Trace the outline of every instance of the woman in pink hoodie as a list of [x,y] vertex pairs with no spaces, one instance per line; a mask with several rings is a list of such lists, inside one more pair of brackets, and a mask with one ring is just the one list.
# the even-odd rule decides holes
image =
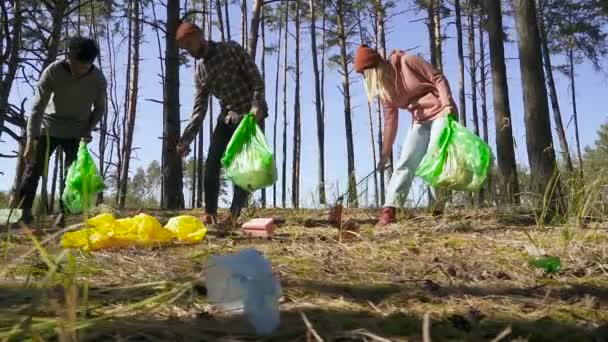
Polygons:
[[397,133],[398,125],[399,109],[406,109],[411,112],[413,121],[403,145],[400,157],[394,167],[394,171],[388,186],[386,200],[381,211],[378,225],[383,226],[396,222],[396,208],[403,203],[409,193],[416,170],[430,146],[436,143],[447,122],[446,118],[448,114],[457,114],[451,91],[446,78],[429,63],[416,56],[399,52],[394,53],[386,60],[375,50],[363,45],[357,49],[354,60],[355,71],[364,75],[366,91],[370,102],[375,96],[379,97],[383,105],[384,115],[383,142],[379,168],[384,168],[388,162]]

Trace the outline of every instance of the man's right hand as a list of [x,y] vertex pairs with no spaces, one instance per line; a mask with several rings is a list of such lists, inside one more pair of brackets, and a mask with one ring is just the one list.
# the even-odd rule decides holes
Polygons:
[[241,115],[233,111],[229,111],[226,116],[224,121],[225,121],[226,124],[230,124],[235,125],[239,123],[244,116],[245,115]]
[[28,140],[25,147],[22,158],[27,162],[31,162],[30,163],[34,161],[36,155],[37,141],[33,140]]
[[177,152],[179,156],[183,158],[187,156],[191,151],[189,145],[186,144],[182,142],[179,142],[177,146]]

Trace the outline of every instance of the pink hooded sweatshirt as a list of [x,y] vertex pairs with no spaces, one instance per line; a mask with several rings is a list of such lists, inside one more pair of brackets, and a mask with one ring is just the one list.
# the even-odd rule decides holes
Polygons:
[[392,147],[397,134],[398,124],[398,109],[406,109],[411,112],[415,123],[422,123],[433,120],[445,114],[444,109],[449,106],[453,108],[453,114],[457,114],[457,109],[448,83],[445,77],[430,64],[419,57],[401,52],[395,52],[390,57],[390,62],[396,73],[395,83],[397,98],[390,101],[383,100],[384,116],[385,120],[384,127],[384,146]]

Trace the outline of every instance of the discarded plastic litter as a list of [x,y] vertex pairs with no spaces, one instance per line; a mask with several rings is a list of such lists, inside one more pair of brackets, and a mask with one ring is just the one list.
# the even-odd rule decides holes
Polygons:
[[536,268],[543,269],[547,273],[552,273],[550,274],[558,273],[561,269],[561,261],[559,257],[548,256],[544,257],[541,257],[528,260],[530,265]]
[[[11,213],[11,209],[0,209],[0,224],[6,224],[4,223],[12,224],[17,223],[21,218],[22,214],[22,210],[20,209],[13,209]],[[10,219],[9,217],[10,214]]]
[[70,167],[66,176],[65,189],[62,196],[63,203],[71,213],[76,214],[86,211],[95,205],[97,194],[103,190],[105,186],[103,180],[87,147],[86,143],[81,142],[79,148],[76,161]]
[[204,237],[207,230],[196,218],[188,216],[181,216],[171,219],[167,227],[163,227],[154,216],[143,214],[128,218],[117,219],[111,214],[106,213],[93,217],[87,221],[88,228],[83,229],[73,232],[68,232],[63,235],[61,243],[62,248],[80,248],[86,250],[93,250],[137,246],[152,246],[166,244],[175,239],[186,242],[200,242]]
[[486,180],[493,163],[493,155],[490,148],[484,141],[464,127],[459,124],[453,116],[449,115],[444,129],[435,148],[429,151],[425,156],[416,171],[416,175],[422,178],[430,185],[434,187],[466,191],[476,191],[480,189]]
[[250,113],[244,117],[230,140],[221,164],[225,167],[228,178],[235,184],[241,188],[250,192],[270,186],[276,181],[277,177],[276,167],[273,155],[268,145],[264,134],[255,121],[254,115]]
[[170,219],[168,223],[164,226],[169,230],[182,242],[193,243],[197,243],[204,239],[204,238],[208,230],[204,227],[202,222],[198,219],[192,216],[181,215]]
[[224,256],[214,256],[210,259],[206,277],[207,292],[209,301],[221,310],[236,313],[244,313],[257,332],[261,334],[268,334],[277,328],[280,322],[278,303],[281,293],[281,287],[279,281],[273,276],[270,262],[257,251],[252,249],[246,249],[238,253]]

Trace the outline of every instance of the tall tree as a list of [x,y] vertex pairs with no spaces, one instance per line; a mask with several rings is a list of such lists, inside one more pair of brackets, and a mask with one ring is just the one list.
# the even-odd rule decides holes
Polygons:
[[[262,40],[261,43],[262,47],[261,62],[261,74],[265,84],[266,82],[266,61],[265,63],[266,55],[266,39],[265,14],[263,8],[260,8],[260,15],[261,17],[260,22],[262,33],[261,31],[261,36]],[[261,190],[261,204],[262,208],[266,208],[267,202],[267,192],[266,188]],[[265,133],[265,130],[266,125],[262,125],[262,129]],[[257,31],[256,34],[257,36]]]
[[[241,44],[243,47],[247,47],[248,40],[247,21],[247,1],[245,0],[241,0]],[[257,42],[257,36],[255,39],[256,39]]]
[[174,38],[179,22],[179,12],[180,10],[179,1],[170,1],[167,3],[165,51],[165,80],[163,92],[163,151],[164,155],[163,166],[163,204],[168,209],[178,209],[184,207],[183,188],[182,163],[176,149],[180,136],[180,117],[179,94],[179,53],[177,43]]
[[[263,0],[254,0],[254,6],[253,4],[251,23],[249,32],[248,43],[248,52],[255,60],[256,54],[259,28],[262,14]],[[264,44],[262,44],[262,48],[264,49]]]
[[[2,45],[2,49],[0,49],[0,65],[2,71],[0,77],[0,138],[5,130],[9,130],[4,125],[6,119],[9,118],[9,99],[11,90],[16,77],[20,62],[21,39],[23,21],[21,5],[21,1],[14,1],[11,3],[12,7],[12,18],[9,19],[9,12],[7,8],[8,2],[4,1],[0,6],[2,20],[5,24],[0,29],[3,33],[0,41]],[[6,73],[4,68],[5,64],[7,66]],[[13,133],[13,138],[17,135]],[[14,140],[19,141],[19,139]]]
[[459,120],[462,125],[466,126],[467,122],[466,108],[465,87],[464,55],[463,39],[462,16],[461,9],[460,0],[455,0],[454,3],[455,9],[457,37],[457,45],[459,68]]
[[[273,143],[273,154],[276,160],[277,152],[277,138],[278,120],[279,112],[278,114],[279,90],[280,69],[281,51],[282,33],[283,27],[283,23],[281,19],[278,19],[279,23],[279,29],[277,39],[277,43],[278,47],[277,52],[276,69],[275,88],[274,111]],[[277,208],[277,186],[276,182],[272,185],[273,193],[273,207]]]
[[556,162],[551,133],[549,112],[542,61],[541,47],[536,16],[537,12],[534,1],[514,0],[519,51],[525,114],[526,136],[528,155],[531,172],[531,190],[537,195],[548,200],[550,212],[559,209],[558,202],[561,190],[557,176]]
[[349,68],[352,57],[348,52],[348,39],[353,33],[353,15],[352,11],[355,4],[351,3],[347,3],[343,0],[331,0],[332,18],[335,27],[335,40],[339,48],[339,55],[333,59],[340,67],[339,72],[342,78],[342,85],[340,89],[343,96],[346,139],[347,159],[348,191],[348,201],[349,205],[355,207],[358,205],[356,183],[355,163],[353,138],[352,119],[352,113],[350,91],[350,72]]
[[231,30],[230,26],[229,7],[228,0],[224,0],[225,20],[226,29],[227,39],[230,40],[231,40]]
[[547,33],[544,14],[544,6],[545,0],[537,0],[539,14],[538,19],[541,44],[544,65],[547,78],[547,85],[552,108],[556,132],[560,144],[561,154],[566,170],[569,174],[572,174],[574,170],[572,159],[570,154],[569,145],[563,123],[562,115],[556,89],[550,53],[547,39]]
[[128,109],[126,113],[126,126],[124,132],[122,155],[122,162],[120,172],[120,177],[121,181],[119,185],[118,200],[118,205],[120,209],[125,209],[127,190],[127,183],[129,179],[129,168],[131,156],[137,109],[139,84],[140,50],[141,40],[140,11],[140,0],[131,0],[129,6],[129,15],[131,23],[129,25],[131,40],[131,61],[130,65],[132,69],[129,72],[130,79],[129,80],[128,95],[126,99]]
[[300,102],[300,1],[296,0],[295,3],[294,21],[295,25],[295,76],[294,99],[294,119],[293,146],[292,169],[292,204],[294,208],[299,208],[300,170],[301,148],[301,133]]
[[282,138],[283,146],[282,177],[282,207],[286,209],[286,205],[287,175],[286,177],[287,169],[287,87],[288,65],[288,47],[289,25],[289,7],[287,2],[285,0],[285,19],[284,23],[285,27],[284,44],[284,64],[283,68],[284,72],[283,75],[283,140]]
[[477,102],[477,65],[475,41],[475,27],[474,23],[475,17],[475,9],[473,1],[469,0],[468,3],[468,31],[469,53],[469,61],[471,88],[471,95],[472,117],[475,134],[480,135]]
[[[386,37],[385,24],[386,12],[385,5],[382,0],[375,0],[373,4],[374,8],[373,15],[374,13],[374,29],[376,48],[383,58],[387,59],[386,48]],[[381,154],[383,141],[382,140],[382,107],[380,101],[377,101],[377,125],[378,123],[377,142],[378,154]],[[383,170],[379,172],[379,182],[380,202],[384,204],[385,198],[385,172]],[[392,172],[392,160],[389,168],[389,172]]]
[[[221,1],[222,0],[215,0],[215,5],[217,14],[218,26],[220,33],[221,41],[225,41],[224,23],[223,16]],[[209,12],[209,17],[211,17],[211,15]],[[210,3],[210,7],[211,9],[211,5]]]
[[500,192],[504,200],[510,204],[519,204],[519,188],[515,156],[508,88],[508,83],[504,49],[504,39],[502,17],[501,0],[488,0],[486,8],[488,17],[487,24],[489,39],[493,92],[493,99],[495,115],[495,119],[497,154],[497,159],[500,176]]
[[318,52],[316,36],[316,8],[315,4],[316,0],[310,0],[309,4],[310,8],[310,18],[311,22],[310,31],[311,47],[313,70],[314,83],[315,101],[315,109],[316,113],[318,156],[318,172],[319,182],[318,187],[319,203],[322,205],[326,203],[325,192],[325,148],[324,144],[325,138],[325,125],[324,114],[322,108],[322,99],[319,69],[317,56]]

